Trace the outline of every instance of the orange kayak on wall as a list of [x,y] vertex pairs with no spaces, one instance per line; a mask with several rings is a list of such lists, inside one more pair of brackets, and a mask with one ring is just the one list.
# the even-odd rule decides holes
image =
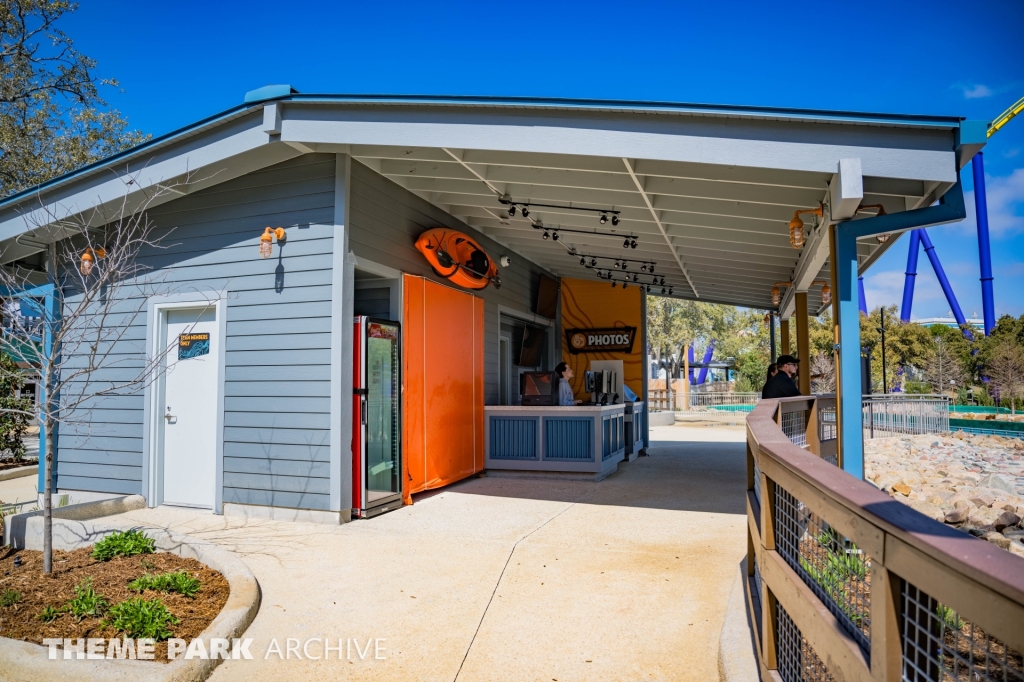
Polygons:
[[496,288],[500,288],[501,282],[498,276],[496,264],[477,242],[463,233],[446,228],[433,228],[422,233],[414,245],[425,257],[438,275],[461,287],[469,289],[482,289],[492,282]]

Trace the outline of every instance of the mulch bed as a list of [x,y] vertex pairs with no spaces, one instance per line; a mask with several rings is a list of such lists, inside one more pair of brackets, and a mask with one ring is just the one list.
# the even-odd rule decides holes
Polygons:
[[[37,616],[48,606],[61,607],[74,596],[74,587],[90,576],[96,593],[105,597],[111,606],[132,597],[159,598],[180,622],[172,627],[173,636],[188,640],[198,636],[221,611],[229,596],[229,584],[220,573],[195,560],[163,552],[127,557],[117,557],[104,563],[91,558],[92,547],[88,547],[69,552],[53,551],[53,573],[49,576],[42,574],[42,552],[27,550],[0,549],[0,594],[11,589],[22,595],[14,606],[0,607],[0,636],[39,643],[45,638],[121,638],[123,634],[101,624],[102,618],[88,617],[79,622],[66,612],[51,623],[43,623]],[[155,574],[184,569],[202,583],[199,592],[191,598],[175,593],[147,591],[140,594],[128,588],[128,583],[147,573]],[[157,642],[155,649],[155,660],[167,662],[166,642]],[[22,566],[15,567],[14,558],[21,556]]]
[[20,460],[6,459],[0,460],[0,472],[13,469],[30,466],[38,464],[38,459],[26,459],[28,458]]

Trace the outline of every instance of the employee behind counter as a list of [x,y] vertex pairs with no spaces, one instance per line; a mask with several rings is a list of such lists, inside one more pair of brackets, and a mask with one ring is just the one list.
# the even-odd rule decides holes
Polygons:
[[582,401],[574,399],[574,394],[569,382],[574,376],[573,370],[564,362],[560,362],[555,366],[555,371],[560,377],[558,391],[558,406],[572,406],[581,404]]

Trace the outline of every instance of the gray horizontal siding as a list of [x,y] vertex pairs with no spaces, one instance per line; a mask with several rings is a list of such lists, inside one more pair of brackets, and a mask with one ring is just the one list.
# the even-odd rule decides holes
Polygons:
[[[361,164],[354,162],[352,166],[352,191],[350,248],[359,257],[444,284],[448,282],[434,274],[427,262],[414,246],[416,238],[425,230],[437,227],[447,227],[461,231],[475,238],[493,258],[497,259],[511,251],[399,185]],[[540,275],[549,273],[518,255],[513,255],[514,265],[509,268],[499,268],[503,286],[499,290],[491,286],[471,293],[484,299],[485,305],[484,361],[485,371],[485,404],[497,404],[499,400],[498,353],[498,305],[526,312],[533,312]]]
[[[223,291],[228,298],[225,381],[225,502],[323,509],[328,507],[330,322],[333,247],[334,155],[307,155],[197,192],[149,211],[161,248],[140,254],[139,263],[153,269],[135,286],[123,288],[114,319],[127,325],[110,349],[107,366],[92,376],[92,386],[132,379],[143,365],[146,328],[146,297],[154,292]],[[120,493],[141,491],[142,394],[91,400],[91,424],[62,427],[57,471],[59,487]],[[274,245],[274,257],[262,260],[258,255],[259,238],[266,225],[288,227],[286,243]],[[68,365],[81,367],[84,359],[72,357]],[[81,381],[70,389],[82,390]]]

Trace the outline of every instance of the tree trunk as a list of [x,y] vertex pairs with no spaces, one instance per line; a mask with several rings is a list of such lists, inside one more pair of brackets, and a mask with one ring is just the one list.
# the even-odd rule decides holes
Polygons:
[[43,520],[44,518],[43,541],[43,572],[48,575],[52,573],[52,496],[54,449],[54,421],[48,417],[45,422],[46,434],[46,453],[44,463]]

